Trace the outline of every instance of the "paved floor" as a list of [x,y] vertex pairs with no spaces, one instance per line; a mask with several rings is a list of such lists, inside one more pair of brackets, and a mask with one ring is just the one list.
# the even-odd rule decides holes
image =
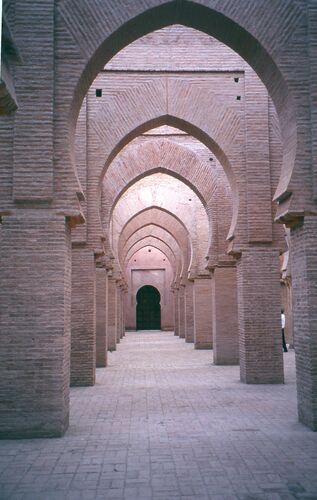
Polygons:
[[128,333],[118,347],[118,351],[111,354],[108,369],[98,369],[96,387],[71,389],[71,425],[64,438],[0,442],[0,500],[121,499],[131,500],[218,499],[317,499],[317,434],[297,423],[294,364],[294,352],[284,354],[286,369],[286,384],[281,386],[253,386],[240,384],[238,367],[213,367],[211,351],[197,351],[171,333],[159,332]]

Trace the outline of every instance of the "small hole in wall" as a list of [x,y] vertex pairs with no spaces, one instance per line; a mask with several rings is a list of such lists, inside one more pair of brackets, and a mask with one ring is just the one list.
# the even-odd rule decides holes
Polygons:
[[134,259],[134,262],[136,262],[136,259]]
[[241,100],[241,96],[237,96],[236,98],[237,100]]
[[164,263],[166,260],[167,259],[163,259]]
[[189,197],[188,201],[192,201],[191,197],[190,199]]
[[213,160],[212,156],[211,158],[209,158],[210,161],[214,161]]
[[235,77],[234,80],[237,84],[239,82],[239,78],[237,77]]
[[96,89],[96,97],[102,97],[102,89]]
[[151,252],[151,249],[148,249],[148,252]]

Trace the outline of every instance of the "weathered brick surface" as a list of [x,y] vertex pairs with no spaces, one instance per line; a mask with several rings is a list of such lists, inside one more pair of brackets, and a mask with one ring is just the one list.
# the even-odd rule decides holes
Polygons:
[[213,343],[212,318],[212,297],[211,278],[206,278],[194,279],[194,309],[193,307],[194,315],[194,343],[195,349],[212,349]]
[[317,218],[307,217],[303,226],[291,231],[292,253],[292,265],[293,302],[296,360],[298,406],[299,420],[314,430],[317,431],[317,374],[316,370],[317,356],[317,341],[316,336],[317,314]]
[[179,294],[178,286],[174,286],[173,288],[174,302],[174,334],[175,336],[179,336],[179,316],[178,297],[178,292]]
[[97,266],[96,273],[96,367],[103,367],[107,366],[107,309],[108,305],[107,286],[108,283],[106,271],[104,268],[98,268]]
[[54,138],[54,59],[54,28],[55,20],[54,16],[55,4],[53,0],[47,0],[40,5],[30,0],[15,0],[15,14],[14,37],[21,53],[22,62],[15,67],[15,88],[19,105],[15,117],[14,139],[13,182],[13,196],[15,200],[52,200],[54,196],[53,174]]
[[44,210],[24,210],[3,218],[1,227],[0,264],[0,330],[1,334],[0,391],[0,416],[1,422],[0,437],[16,438],[22,437],[59,436],[68,428],[69,410],[70,335],[71,254],[70,241],[70,232],[63,217]]
[[283,364],[281,330],[281,307],[278,252],[274,248],[255,246],[247,249],[243,252],[241,258],[238,262],[237,273],[238,310],[239,324],[239,352],[241,381],[248,383],[283,383]]
[[72,246],[72,299],[71,358],[71,386],[78,386],[93,385],[95,381],[96,355],[96,279],[95,260],[93,252],[85,247]]
[[108,277],[108,305],[107,326],[107,330],[108,350],[112,351],[116,350],[117,338],[117,330],[118,326],[117,321],[118,318],[117,313],[118,302],[117,297],[117,287],[116,280],[111,277]]
[[181,338],[185,338],[186,332],[186,323],[185,302],[185,288],[182,284],[179,289],[178,298],[178,305],[179,311],[178,315],[179,325],[179,337]]
[[193,296],[193,286],[194,286],[192,281],[187,281],[185,289],[185,305],[186,323],[186,327],[185,336],[186,342],[190,343],[194,342],[194,314],[193,307],[194,309]]
[[237,289],[236,267],[216,267],[213,274],[212,281],[212,302],[213,340],[213,357],[215,365],[232,365],[239,364],[239,343],[238,320]]

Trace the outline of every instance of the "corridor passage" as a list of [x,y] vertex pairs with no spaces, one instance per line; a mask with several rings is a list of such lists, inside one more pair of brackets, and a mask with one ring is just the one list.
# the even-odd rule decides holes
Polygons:
[[297,422],[294,361],[294,351],[284,354],[286,385],[247,385],[239,383],[239,367],[213,366],[211,351],[197,350],[169,332],[128,332],[115,351],[109,355],[109,367],[97,370],[97,384],[93,387],[71,389],[71,420],[69,429],[63,438],[4,441],[0,442],[0,500],[124,499],[128,500],[223,499],[317,499],[317,434]]

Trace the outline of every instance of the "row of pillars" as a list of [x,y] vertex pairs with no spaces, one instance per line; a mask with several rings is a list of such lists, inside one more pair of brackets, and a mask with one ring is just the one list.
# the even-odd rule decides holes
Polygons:
[[233,365],[240,364],[240,376],[243,383],[283,383],[283,362],[280,311],[281,302],[278,249],[255,246],[245,250],[235,266],[228,265],[215,267],[210,275],[199,277],[180,285],[174,289],[175,323],[175,334],[194,344],[195,349],[213,349],[214,365]]
[[90,386],[95,384],[96,367],[107,367],[107,352],[116,350],[117,345],[125,334],[124,315],[124,302],[125,286],[101,265],[96,264],[93,253],[89,249],[73,247],[72,252],[72,290],[71,313],[71,351],[70,386]]

